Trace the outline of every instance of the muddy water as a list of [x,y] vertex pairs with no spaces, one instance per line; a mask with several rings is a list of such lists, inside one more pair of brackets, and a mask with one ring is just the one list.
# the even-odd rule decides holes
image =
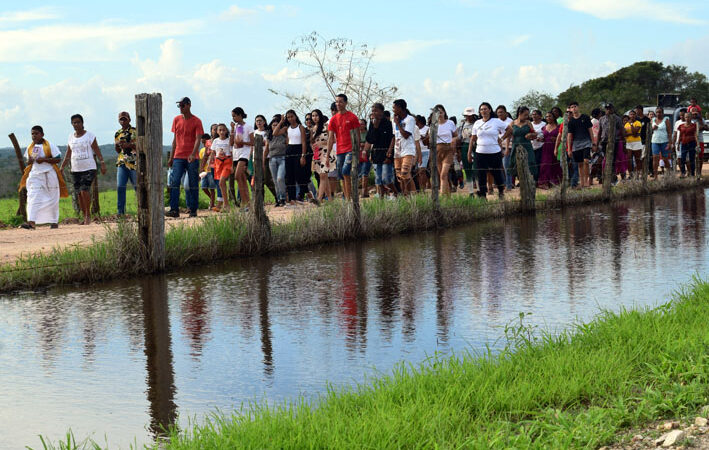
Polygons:
[[38,433],[57,440],[71,428],[78,437],[92,436],[97,442],[121,447],[150,442],[162,424],[198,419],[218,408],[226,412],[248,400],[278,402],[303,396],[311,400],[326,389],[326,382],[346,386],[390,369],[399,361],[419,362],[436,352],[447,353],[504,346],[504,327],[525,311],[527,325],[556,330],[593,317],[602,308],[657,304],[697,273],[709,273],[705,191],[696,191],[475,225],[438,233],[422,233],[389,239],[185,269],[178,273],[106,284],[0,296],[0,448],[39,447]]

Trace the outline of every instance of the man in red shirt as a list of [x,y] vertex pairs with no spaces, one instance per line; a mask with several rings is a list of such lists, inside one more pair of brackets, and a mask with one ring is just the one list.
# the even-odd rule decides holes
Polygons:
[[349,201],[351,194],[351,177],[352,155],[353,143],[350,134],[352,130],[356,130],[354,148],[359,149],[359,130],[360,124],[359,120],[355,114],[347,110],[347,96],[344,94],[337,94],[335,101],[338,113],[331,118],[328,125],[329,134],[327,146],[327,160],[329,165],[329,157],[332,151],[333,144],[337,141],[337,167],[338,179],[343,180],[343,190],[345,198]]
[[199,157],[200,137],[204,134],[202,121],[191,113],[191,99],[185,97],[177,102],[181,114],[174,118],[171,130],[174,134],[171,153],[168,162],[168,167],[172,168],[169,181],[170,191],[170,211],[165,214],[169,217],[179,217],[179,202],[180,186],[183,175],[187,172],[189,186],[186,193],[186,204],[190,211],[189,216],[196,217],[198,207]]

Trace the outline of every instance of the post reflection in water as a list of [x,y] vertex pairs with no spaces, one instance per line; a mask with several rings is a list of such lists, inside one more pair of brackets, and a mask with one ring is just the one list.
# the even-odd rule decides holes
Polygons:
[[274,373],[273,360],[273,352],[271,328],[269,316],[269,303],[268,286],[273,264],[271,260],[267,258],[258,258],[256,261],[258,284],[258,301],[261,344],[263,355],[264,373],[267,378],[272,378]]
[[145,348],[147,375],[147,396],[150,406],[150,414],[151,420],[149,428],[156,438],[162,435],[165,429],[175,423],[176,413],[173,359],[172,353],[167,288],[167,281],[164,275],[156,275],[149,278],[143,278],[141,282],[145,335]]

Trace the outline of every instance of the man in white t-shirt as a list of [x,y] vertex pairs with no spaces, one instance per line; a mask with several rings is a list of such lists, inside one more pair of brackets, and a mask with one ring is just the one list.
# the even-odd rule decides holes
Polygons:
[[415,185],[412,178],[411,172],[414,165],[414,160],[421,160],[420,147],[417,149],[415,138],[416,125],[414,117],[408,113],[406,100],[398,99],[393,102],[395,136],[397,153],[394,159],[394,168],[401,187],[402,192],[405,196],[410,192],[415,192]]

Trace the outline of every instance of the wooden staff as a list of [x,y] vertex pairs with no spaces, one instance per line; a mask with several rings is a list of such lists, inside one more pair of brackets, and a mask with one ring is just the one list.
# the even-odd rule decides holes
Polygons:
[[[16,155],[21,174],[24,174],[25,168],[26,168],[23,157],[21,149],[14,133],[8,134],[8,136],[14,148]],[[18,209],[16,215],[20,216],[21,215],[26,222],[27,219],[27,212],[26,208],[27,204],[27,192],[26,188],[22,188],[18,193],[19,203]]]
[[358,174],[359,166],[359,157],[360,153],[359,142],[359,127],[358,129],[350,131],[350,135],[352,148],[351,155],[352,155],[351,174],[351,197],[355,221],[354,226],[355,237],[359,234],[361,223],[361,216],[359,200],[359,172]]

